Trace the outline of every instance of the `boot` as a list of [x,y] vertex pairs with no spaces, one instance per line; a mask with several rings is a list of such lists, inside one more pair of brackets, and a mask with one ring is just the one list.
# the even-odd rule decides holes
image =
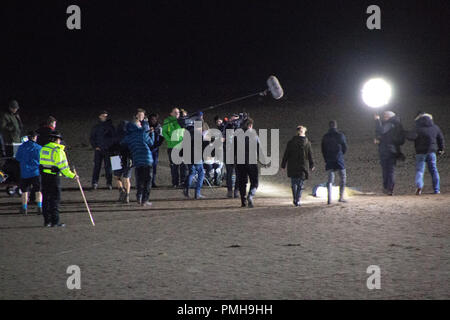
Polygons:
[[130,200],[130,194],[129,193],[125,193],[127,194],[125,195],[123,203],[129,204]]
[[247,205],[247,201],[245,197],[241,197],[241,207],[246,207]]
[[248,202],[248,206],[249,208],[253,208],[254,207],[253,198],[255,196],[256,190],[255,188],[251,189],[250,190],[247,198]]
[[249,208],[253,208],[254,206],[253,200],[253,196],[251,195],[250,194],[247,198],[248,202],[248,206]]
[[189,189],[188,188],[184,188],[183,191],[183,193],[186,198],[190,198],[189,193]]
[[233,198],[233,191],[232,190],[228,190],[227,193],[227,198]]
[[302,187],[299,187],[296,194],[296,206],[301,206],[300,200],[301,200],[302,191]]
[[121,188],[119,191],[119,197],[118,202],[124,202],[126,196],[126,192],[125,189]]
[[330,183],[327,184],[327,189],[328,199],[327,204],[330,205],[332,201],[332,184]]
[[292,188],[293,202],[294,206],[298,206],[297,193],[297,187],[296,185],[292,185],[291,190]]

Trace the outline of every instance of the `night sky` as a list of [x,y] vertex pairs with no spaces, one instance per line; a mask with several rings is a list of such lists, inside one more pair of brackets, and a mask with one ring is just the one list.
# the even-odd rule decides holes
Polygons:
[[[402,95],[450,95],[450,0],[398,1],[289,1],[171,1],[2,1],[0,18],[1,48],[1,76],[0,101],[4,106],[11,97],[37,107],[80,106],[118,104],[146,104],[156,101],[166,104],[177,104],[201,97],[200,103],[221,102],[214,97],[250,93],[264,88],[265,80],[271,73],[278,76],[289,96],[303,95],[314,97],[353,95],[363,79],[373,74],[380,74],[389,77]],[[66,8],[71,4],[80,5],[82,13],[82,30],[72,32],[66,28]],[[382,30],[369,31],[366,27],[366,7],[374,3],[381,7]]]

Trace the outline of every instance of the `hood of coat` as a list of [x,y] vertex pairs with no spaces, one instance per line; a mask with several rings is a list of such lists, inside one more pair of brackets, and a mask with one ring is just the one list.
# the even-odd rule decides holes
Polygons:
[[433,121],[430,117],[426,116],[423,116],[416,120],[416,123],[417,127],[430,127],[434,125]]
[[394,116],[390,118],[386,121],[382,121],[383,124],[390,123],[396,124],[400,123],[400,119],[397,115],[395,116]]
[[31,140],[27,141],[28,142],[23,143],[23,146],[27,153],[28,152],[32,152],[37,149],[40,149],[40,146],[35,142]]
[[297,145],[302,147],[306,145],[308,141],[307,137],[301,136],[295,136],[290,140]]
[[106,126],[112,126],[112,119],[108,119],[104,121],[99,120],[98,123],[99,125]]
[[128,122],[126,125],[126,131],[128,134],[133,133],[140,130],[140,128],[133,122]]

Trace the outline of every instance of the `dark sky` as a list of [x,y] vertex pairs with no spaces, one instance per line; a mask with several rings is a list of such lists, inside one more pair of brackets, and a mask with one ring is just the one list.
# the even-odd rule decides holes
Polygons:
[[[348,0],[306,1],[196,1],[101,1],[59,0],[55,1],[2,1],[0,23],[2,68],[0,98],[3,105],[11,96],[38,104],[85,104],[89,101],[108,103],[130,101],[138,103],[151,99],[171,103],[176,103],[191,96],[205,96],[208,102],[227,87],[230,93],[246,93],[264,88],[266,78],[271,74],[277,75],[288,93],[313,96],[348,95],[356,90],[363,78],[378,73],[389,77],[403,94],[450,94],[450,0],[398,1],[352,1]],[[82,12],[82,31],[70,31],[66,29],[66,7],[71,4],[80,5]],[[382,30],[370,32],[366,27],[366,9],[371,3],[381,6]]]

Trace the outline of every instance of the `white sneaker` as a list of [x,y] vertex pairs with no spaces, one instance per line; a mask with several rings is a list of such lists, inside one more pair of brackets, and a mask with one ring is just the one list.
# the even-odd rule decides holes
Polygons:
[[148,201],[145,202],[141,204],[143,205],[141,206],[146,207],[151,207],[152,205],[152,203]]

